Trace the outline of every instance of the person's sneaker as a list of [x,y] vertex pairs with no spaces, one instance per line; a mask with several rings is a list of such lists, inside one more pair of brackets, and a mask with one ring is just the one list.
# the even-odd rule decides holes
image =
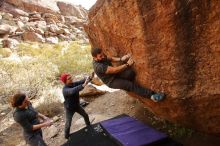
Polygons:
[[157,94],[153,94],[151,97],[151,101],[152,100],[155,102],[162,101],[160,100],[164,99],[165,95],[164,93],[155,93]]

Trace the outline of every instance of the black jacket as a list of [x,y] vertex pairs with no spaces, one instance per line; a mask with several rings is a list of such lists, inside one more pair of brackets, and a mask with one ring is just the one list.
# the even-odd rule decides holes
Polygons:
[[74,82],[70,85],[65,85],[63,88],[63,95],[65,100],[64,103],[64,107],[68,109],[73,109],[78,106],[79,106],[80,103],[79,98],[79,91],[81,91],[84,87],[82,85],[85,81],[85,79],[81,80],[76,82]]
[[37,116],[38,114],[38,112],[33,108],[31,104],[29,104],[28,108],[23,109],[17,108],[15,110],[13,114],[14,120],[22,126],[23,130],[24,133],[23,133],[26,140],[27,140],[33,136],[34,135],[42,132],[41,129],[35,130],[33,130],[33,125],[39,124],[40,123]]

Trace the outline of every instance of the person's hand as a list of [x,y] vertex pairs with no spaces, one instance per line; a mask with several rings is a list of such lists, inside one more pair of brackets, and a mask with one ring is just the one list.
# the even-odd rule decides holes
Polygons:
[[127,62],[128,65],[131,66],[135,63],[134,62],[132,58],[130,58]]
[[46,125],[44,126],[48,126],[47,127],[52,125],[53,121],[51,119],[46,119],[48,120],[45,120],[44,124]]
[[95,73],[93,71],[92,73],[89,77],[89,81],[91,81],[93,78]]
[[129,54],[125,55],[122,57],[121,56],[121,61],[123,61],[123,62],[128,60],[131,56],[130,52]]
[[45,116],[43,118],[44,121],[51,119]]
[[90,78],[88,77],[86,77],[86,79],[83,85],[81,86],[85,87],[90,81]]

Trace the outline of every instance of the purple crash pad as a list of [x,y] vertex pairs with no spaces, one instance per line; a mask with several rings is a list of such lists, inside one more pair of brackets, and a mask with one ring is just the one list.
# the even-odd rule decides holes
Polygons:
[[155,142],[159,141],[165,138],[167,138],[167,135],[156,130],[151,127],[150,127],[131,117],[127,116],[117,118],[108,120],[101,122],[101,124],[103,127],[103,128],[107,130],[109,134],[119,141],[119,142],[125,146],[141,146],[151,144]]

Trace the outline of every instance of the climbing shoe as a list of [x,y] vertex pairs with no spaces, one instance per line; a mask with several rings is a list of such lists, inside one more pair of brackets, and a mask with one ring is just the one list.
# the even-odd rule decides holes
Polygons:
[[151,97],[151,101],[152,99],[155,103],[156,102],[160,101],[165,98],[165,94],[163,93],[156,93],[157,94],[153,94]]

